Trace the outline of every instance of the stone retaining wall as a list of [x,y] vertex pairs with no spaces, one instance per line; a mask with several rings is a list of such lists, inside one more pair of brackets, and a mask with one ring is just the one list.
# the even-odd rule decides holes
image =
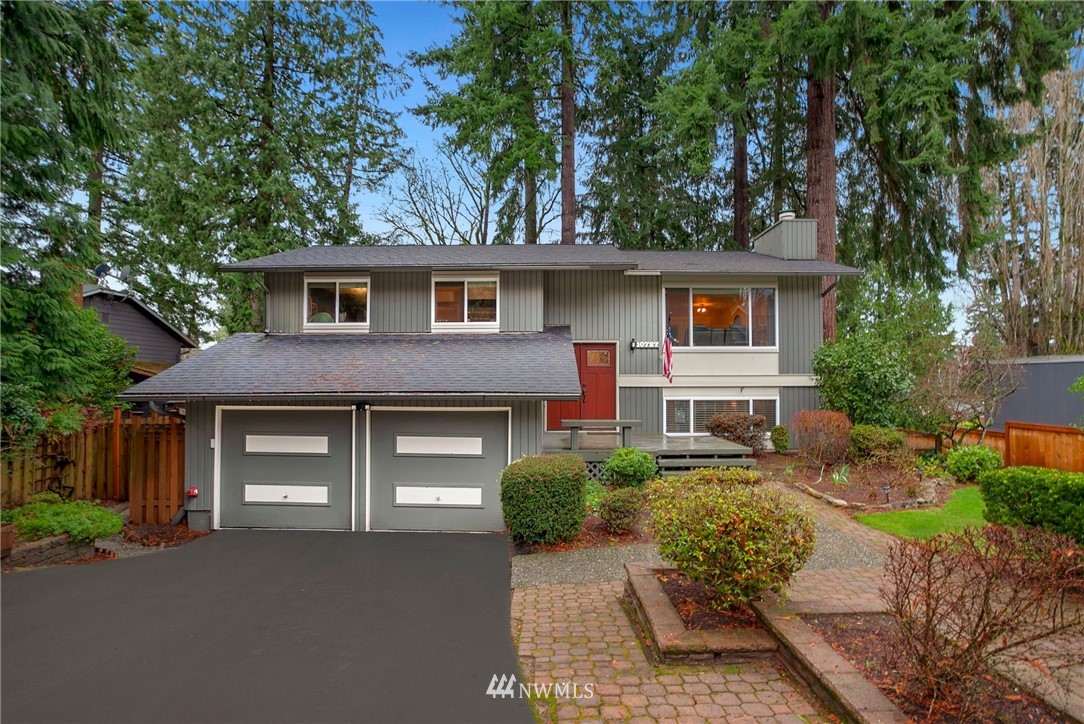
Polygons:
[[5,565],[12,567],[21,567],[48,564],[54,564],[87,558],[94,554],[94,545],[92,541],[69,541],[69,535],[65,534],[34,541],[16,543],[9,557],[4,561]]

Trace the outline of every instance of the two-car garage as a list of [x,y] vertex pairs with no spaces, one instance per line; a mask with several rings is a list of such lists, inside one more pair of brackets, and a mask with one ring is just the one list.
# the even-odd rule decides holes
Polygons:
[[499,475],[509,461],[510,409],[384,408],[330,407],[326,408],[219,408],[217,423],[216,526],[225,527],[307,528],[353,530],[442,530],[489,531],[504,529],[499,500]]

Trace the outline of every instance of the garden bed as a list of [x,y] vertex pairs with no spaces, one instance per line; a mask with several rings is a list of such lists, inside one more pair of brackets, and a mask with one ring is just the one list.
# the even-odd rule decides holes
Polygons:
[[668,599],[678,614],[687,630],[759,629],[764,627],[753,610],[748,604],[723,610],[714,606],[715,596],[711,590],[701,583],[689,580],[685,575],[675,570],[656,570],[655,575]]
[[209,535],[209,532],[191,531],[184,522],[175,526],[151,524],[125,524],[122,534],[126,541],[148,547],[169,548],[178,547],[193,540]]
[[580,532],[574,539],[548,544],[539,544],[524,546],[518,552],[525,553],[548,552],[562,552],[590,548],[600,548],[653,542],[650,526],[650,512],[645,504],[637,524],[629,533],[618,535],[610,533],[597,515],[588,515]]
[[[894,665],[890,641],[896,627],[890,615],[884,614],[809,615],[801,618],[890,700],[912,719],[919,722],[963,722],[954,701],[940,703],[932,709],[915,703],[905,696],[904,674]],[[987,674],[967,682],[965,689],[975,700],[977,709],[966,721],[1002,721],[1046,723],[1063,722],[1064,718],[1042,702],[1013,688],[995,675]]]

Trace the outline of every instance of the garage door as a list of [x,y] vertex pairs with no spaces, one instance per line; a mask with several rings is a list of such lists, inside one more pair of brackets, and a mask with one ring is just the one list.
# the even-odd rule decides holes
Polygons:
[[346,529],[351,527],[351,511],[352,410],[224,410],[222,414],[221,439],[220,525],[224,527],[256,527]]
[[495,531],[504,529],[499,500],[499,475],[508,462],[508,433],[509,417],[507,412],[489,412],[373,411],[371,415],[371,527],[376,530],[440,530]]

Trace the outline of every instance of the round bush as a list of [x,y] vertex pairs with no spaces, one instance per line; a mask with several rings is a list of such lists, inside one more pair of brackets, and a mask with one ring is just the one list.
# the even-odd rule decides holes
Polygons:
[[513,463],[502,471],[500,493],[504,519],[513,540],[519,543],[552,543],[573,538],[581,531],[586,514],[586,497],[585,492],[588,476],[585,462],[578,456],[567,454],[526,457]]
[[669,481],[658,481],[649,487],[655,538],[662,556],[672,561],[690,579],[702,582],[715,591],[718,604],[727,607],[749,601],[767,589],[780,592],[813,552],[815,537],[814,523],[811,514],[780,491],[760,486],[739,484],[724,486],[709,484],[671,485]]
[[21,507],[2,511],[2,521],[15,523],[19,535],[24,539],[35,540],[67,533],[72,540],[85,541],[106,537],[120,532],[123,527],[123,516],[89,501],[77,500],[58,502],[33,502]]
[[641,486],[648,480],[655,476],[658,469],[654,457],[648,453],[631,447],[616,449],[602,464],[602,468],[608,480],[617,486]]
[[765,445],[764,437],[766,430],[766,418],[761,415],[752,415],[744,413],[718,413],[709,418],[705,425],[706,430],[712,435],[750,448],[755,455],[763,452]]
[[952,448],[945,456],[944,467],[959,482],[975,481],[983,473],[999,469],[1004,465],[1001,455],[996,451],[983,445],[971,445]]
[[890,461],[906,453],[907,449],[905,435],[894,428],[881,427],[869,425],[857,424],[852,427],[850,433],[850,445],[848,453],[849,459],[854,462],[867,462]]
[[781,454],[787,452],[790,448],[789,434],[785,425],[777,425],[771,429],[770,438],[774,451]]
[[602,498],[599,505],[599,515],[608,531],[618,535],[630,532],[636,525],[643,500],[643,494],[640,489],[633,487],[615,489],[607,492]]

